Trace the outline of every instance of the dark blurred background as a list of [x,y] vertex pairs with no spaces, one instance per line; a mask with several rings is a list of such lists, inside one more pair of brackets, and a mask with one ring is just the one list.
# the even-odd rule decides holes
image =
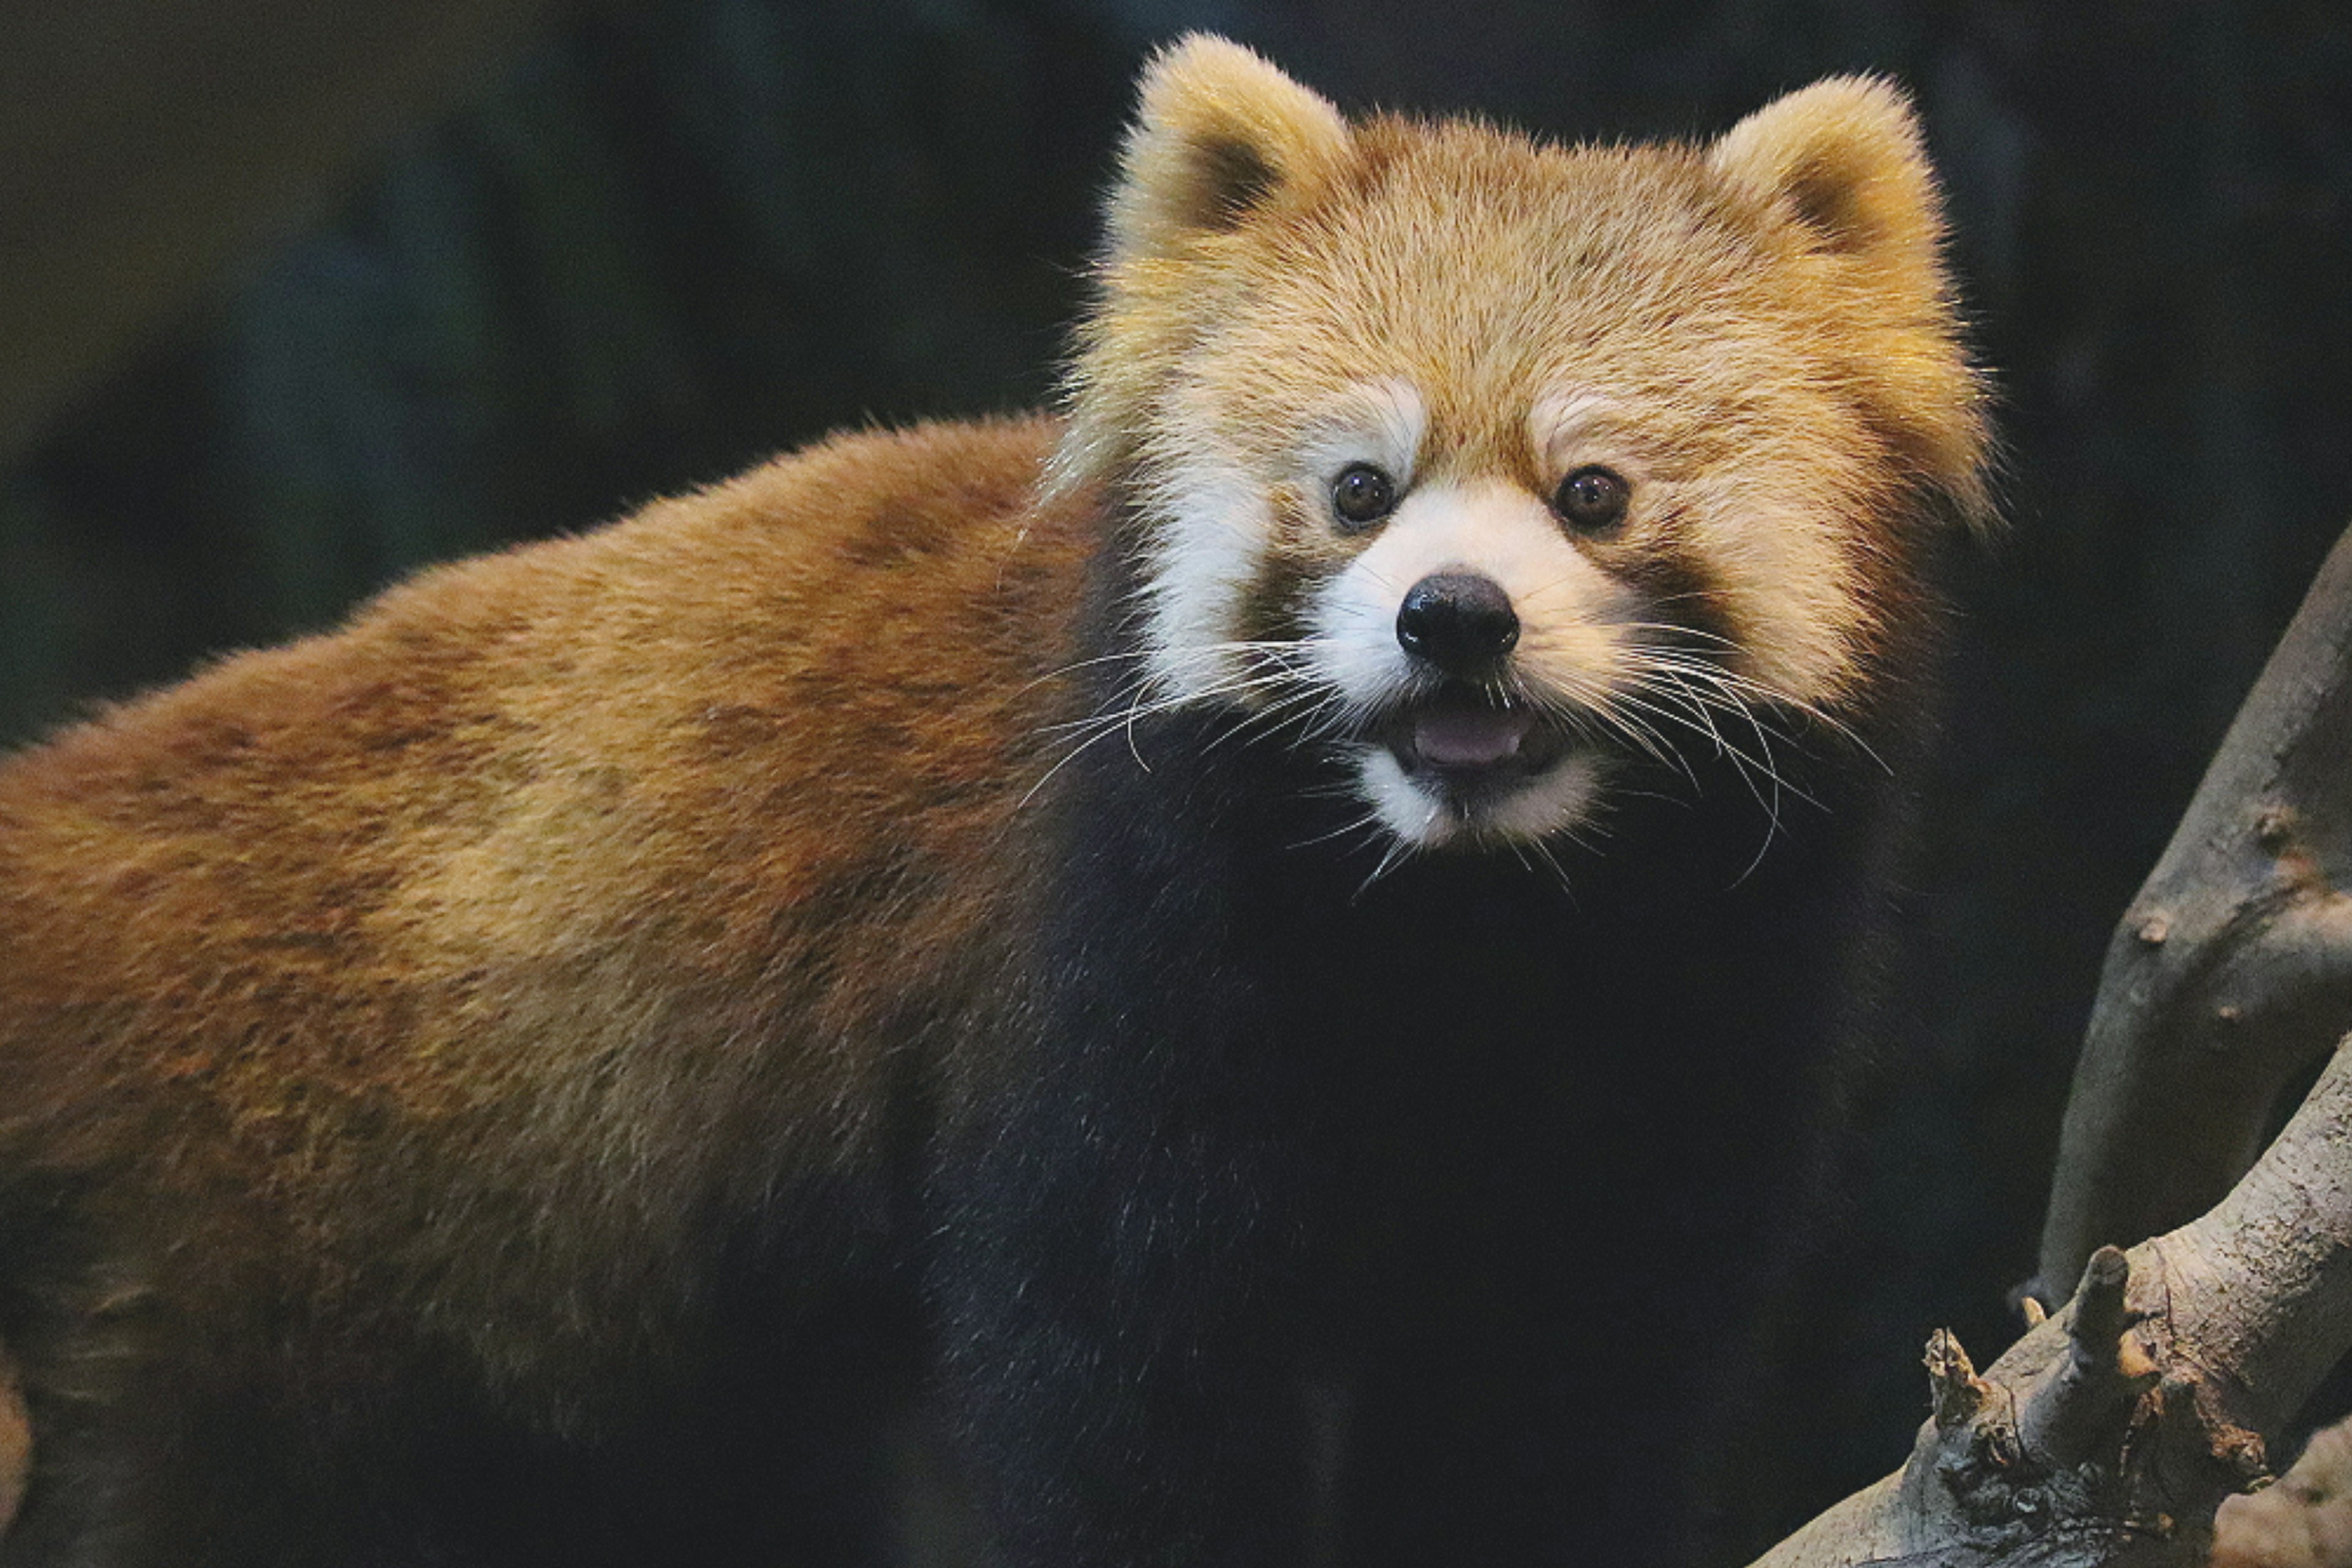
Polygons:
[[2330,0],[1871,4],[1859,0],[1494,0],[1482,5],[1376,0],[388,0],[362,8],[289,0],[43,0],[0,9],[0,744],[18,742],[221,650],[320,626],[417,563],[595,522],[838,426],[1013,408],[1047,394],[1135,67],[1152,44],[1189,26],[1230,32],[1352,108],[1471,109],[1563,137],[1712,133],[1780,90],[1834,70],[1888,72],[1917,94],[1948,187],[1970,314],[2001,388],[2011,538],[1962,562],[1948,741],[1914,883],[1896,1044],[1855,1188],[1866,1265],[1828,1335],[1864,1356],[1849,1398],[1856,1479],[1891,1467],[1925,1405],[1915,1352],[1928,1327],[1951,1322],[1982,1360],[2011,1335],[2001,1293],[2029,1270],[2060,1105],[2108,928],[2158,853],[2230,715],[2352,505],[2352,13]]

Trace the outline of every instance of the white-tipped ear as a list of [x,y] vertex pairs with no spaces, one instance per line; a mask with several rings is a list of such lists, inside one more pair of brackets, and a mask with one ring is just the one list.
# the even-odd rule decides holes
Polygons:
[[1349,147],[1347,125],[1335,107],[1244,47],[1215,37],[1192,34],[1155,57],[1141,79],[1139,115],[1124,148],[1120,177],[1108,209],[1111,248],[1116,257],[1162,255],[1181,250],[1193,238],[1234,228],[1256,209],[1307,193],[1339,167]]
[[1937,253],[1944,225],[1916,118],[1904,92],[1877,78],[1832,78],[1782,97],[1743,120],[1715,144],[1709,160],[1717,173],[1803,226],[1815,247],[1887,270],[1889,282],[1906,282],[1933,292],[1941,289]]

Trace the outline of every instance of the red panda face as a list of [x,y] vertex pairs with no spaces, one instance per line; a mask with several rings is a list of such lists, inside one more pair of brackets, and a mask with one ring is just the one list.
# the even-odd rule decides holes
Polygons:
[[1907,111],[1877,84],[1827,84],[1766,110],[1711,149],[1560,150],[1471,126],[1346,125],[1329,107],[1232,45],[1189,44],[1154,71],[1114,214],[1103,305],[1087,330],[1065,468],[1117,477],[1140,516],[1142,656],[1154,701],[1223,705],[1338,759],[1375,824],[1404,847],[1538,841],[1589,821],[1627,762],[1713,750],[1769,780],[1772,748],[1795,724],[1839,726],[1865,700],[1896,620],[1918,611],[1906,564],[1930,513],[1980,506],[1979,399],[1935,265],[1936,215]]

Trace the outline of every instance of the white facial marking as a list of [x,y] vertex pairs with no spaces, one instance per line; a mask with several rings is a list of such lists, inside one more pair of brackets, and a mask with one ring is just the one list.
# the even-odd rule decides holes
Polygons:
[[1611,427],[1622,419],[1617,404],[1605,395],[1586,389],[1559,389],[1542,395],[1531,406],[1528,421],[1528,438],[1540,472],[1554,481],[1589,462],[1620,466],[1631,457],[1608,439]]
[[1145,590],[1145,675],[1155,695],[1171,699],[1204,698],[1239,679],[1247,666],[1236,647],[1238,606],[1260,564],[1274,522],[1264,489],[1241,469],[1196,457],[1169,464],[1142,500],[1150,516],[1150,563]]
[[1393,378],[1350,387],[1313,424],[1301,446],[1302,478],[1320,494],[1346,468],[1360,462],[1380,468],[1403,489],[1412,479],[1427,421],[1426,407],[1418,392],[1405,380]]
[[1491,480],[1466,487],[1427,488],[1408,495],[1369,547],[1318,592],[1312,615],[1319,666],[1354,705],[1370,709],[1427,681],[1395,637],[1396,616],[1407,593],[1424,577],[1444,570],[1467,571],[1489,577],[1505,591],[1522,626],[1516,662],[1526,679],[1564,699],[1591,695],[1608,677],[1618,636],[1612,626],[1631,605],[1627,593],[1576,549],[1545,504],[1515,487]]
[[[1640,683],[1638,623],[1663,618],[1635,590],[1599,566],[1540,497],[1504,479],[1438,484],[1418,474],[1429,411],[1411,384],[1394,378],[1349,386],[1307,420],[1286,455],[1245,458],[1200,393],[1177,392],[1149,444],[1146,490],[1145,670],[1155,699],[1180,701],[1250,698],[1265,675],[1242,638],[1242,608],[1275,543],[1276,493],[1303,495],[1326,527],[1331,485],[1349,466],[1370,464],[1391,478],[1402,500],[1366,531],[1355,558],[1314,591],[1307,646],[1276,656],[1335,690],[1345,710],[1367,721],[1436,692],[1441,682],[1399,646],[1395,621],[1406,593],[1433,572],[1475,572],[1501,586],[1520,622],[1509,678],[1541,708],[1601,710]],[[1740,636],[1728,652],[1735,671],[1800,703],[1832,700],[1853,678],[1863,626],[1853,558],[1839,520],[1866,510],[1857,478],[1760,436],[1732,473],[1688,475],[1643,445],[1643,421],[1612,394],[1574,385],[1543,395],[1528,410],[1526,436],[1546,489],[1580,467],[1603,465],[1626,479],[1633,493],[1633,530],[1646,518],[1675,518],[1674,544],[1705,571]],[[1544,766],[1457,795],[1425,763],[1410,767],[1381,740],[1349,742],[1358,787],[1376,820],[1405,845],[1422,848],[1456,841],[1528,840],[1570,831],[1591,817],[1606,780],[1607,761],[1571,739]]]
[[1398,758],[1384,744],[1357,747],[1359,783],[1380,822],[1402,842],[1420,847],[1432,847],[1451,837],[1455,825],[1450,819],[1444,801],[1412,783]]
[[1495,803],[1483,827],[1489,836],[1531,839],[1571,830],[1589,816],[1601,787],[1603,765],[1589,752],[1572,752],[1516,792]]
[[[1171,428],[1156,444],[1164,454],[1153,466],[1159,477],[1142,498],[1151,526],[1145,594],[1147,677],[1156,696],[1179,700],[1210,697],[1245,679],[1250,660],[1238,646],[1240,605],[1265,557],[1275,527],[1268,483],[1221,455],[1229,447],[1205,414],[1178,403],[1170,411]],[[1408,382],[1393,378],[1349,387],[1307,424],[1287,477],[1307,493],[1320,498],[1341,471],[1359,462],[1379,467],[1402,488],[1410,482],[1428,417],[1422,398]]]
[[[1465,486],[1430,487],[1410,493],[1362,553],[1319,591],[1312,613],[1317,667],[1357,711],[1370,714],[1435,683],[1404,651],[1395,636],[1398,611],[1411,588],[1433,572],[1463,570],[1490,578],[1508,595],[1522,627],[1513,667],[1524,687],[1558,704],[1593,703],[1612,686],[1622,625],[1633,605],[1628,594],[1574,546],[1547,506],[1514,485],[1489,481]],[[1360,787],[1381,823],[1405,843],[1429,847],[1461,837],[1538,837],[1571,828],[1587,816],[1599,793],[1600,767],[1589,754],[1577,748],[1515,787],[1465,809],[1446,797],[1433,781],[1414,777],[1386,744],[1364,743],[1354,750]]]
[[1603,764],[1588,752],[1573,751],[1514,790],[1480,805],[1475,818],[1463,814],[1437,794],[1415,782],[1388,746],[1365,744],[1355,749],[1360,786],[1381,824],[1403,842],[1418,848],[1432,848],[1467,837],[1475,840],[1533,840],[1571,831],[1591,816],[1603,783]]

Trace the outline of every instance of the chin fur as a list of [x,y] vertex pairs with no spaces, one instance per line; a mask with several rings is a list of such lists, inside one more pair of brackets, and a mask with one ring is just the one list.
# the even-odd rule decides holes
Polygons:
[[1590,749],[1571,743],[1539,767],[1505,778],[1467,778],[1424,767],[1411,767],[1393,746],[1378,742],[1355,744],[1349,759],[1357,789],[1378,822],[1403,849],[1505,847],[1571,836],[1595,816],[1606,774],[1606,763]]

